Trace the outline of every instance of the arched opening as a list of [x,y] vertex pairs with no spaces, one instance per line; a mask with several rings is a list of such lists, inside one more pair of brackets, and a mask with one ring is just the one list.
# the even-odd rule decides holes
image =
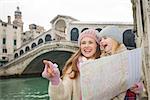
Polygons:
[[54,50],[56,51],[50,51],[42,54],[38,56],[29,63],[23,73],[24,74],[32,74],[41,75],[42,72],[44,68],[44,64],[42,62],[43,59],[51,60],[53,63],[57,63],[58,65],[58,67],[60,71],[61,72],[64,66],[66,61],[70,58],[73,53],[72,52],[64,51],[60,51]]
[[84,28],[84,30],[83,28],[81,32],[85,31],[86,30],[90,28]]
[[135,37],[135,35],[131,29],[129,29],[123,32],[123,42],[125,46],[129,49],[133,49],[136,48]]
[[43,39],[39,39],[38,41],[38,45],[42,43],[43,43]]
[[66,24],[64,20],[58,20],[55,25],[55,30],[58,31],[65,33]]
[[52,41],[51,36],[52,35],[47,34],[45,37],[45,42],[50,41]]
[[24,54],[24,51],[22,49],[20,52],[20,55]]
[[71,31],[71,41],[77,41],[79,36],[79,30],[77,28],[73,28]]
[[17,58],[18,57],[18,53],[15,53],[14,58]]
[[96,29],[99,33],[102,29],[100,28],[96,28],[95,31]]
[[31,45],[31,49],[32,48],[36,47],[36,43],[34,43]]
[[30,49],[28,45],[25,49],[25,52],[28,52]]

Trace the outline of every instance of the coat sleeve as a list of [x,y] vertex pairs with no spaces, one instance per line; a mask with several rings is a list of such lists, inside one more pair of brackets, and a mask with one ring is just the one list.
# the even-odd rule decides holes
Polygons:
[[48,92],[49,92],[50,100],[71,100],[72,96],[73,86],[72,87],[73,83],[73,80],[68,77],[70,76],[66,75],[65,75],[62,81],[60,78],[60,83],[57,85],[51,85],[50,81],[49,83],[49,87]]

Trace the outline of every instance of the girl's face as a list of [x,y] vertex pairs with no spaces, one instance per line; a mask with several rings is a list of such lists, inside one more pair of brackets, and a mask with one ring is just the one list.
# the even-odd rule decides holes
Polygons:
[[108,53],[111,53],[113,45],[112,39],[108,37],[102,37],[100,42],[100,46],[101,50],[103,50]]
[[90,58],[94,58],[96,52],[97,46],[97,45],[96,41],[92,38],[88,37],[84,37],[81,41],[80,44],[81,52],[83,55],[84,56],[88,59]]

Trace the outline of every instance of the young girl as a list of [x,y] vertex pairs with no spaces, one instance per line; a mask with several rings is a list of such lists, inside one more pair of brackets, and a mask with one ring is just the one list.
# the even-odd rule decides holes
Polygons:
[[[118,27],[113,26],[109,26],[103,29],[102,30],[98,35],[98,36],[100,39],[100,47],[102,51],[101,57],[104,56],[106,56],[116,54],[124,51],[127,50],[124,44],[123,43],[123,38],[122,33],[118,28]],[[136,98],[136,94],[140,93],[141,92],[143,88],[143,84],[141,83],[137,83],[132,86],[134,87],[132,87],[129,89],[128,89],[126,93],[122,93],[119,95],[115,97],[114,98],[114,99],[119,100],[136,100],[137,96]]]
[[79,49],[66,63],[63,70],[63,75],[61,80],[60,75],[60,73],[57,67],[56,67],[57,65],[52,63],[52,62],[44,60],[43,62],[45,65],[44,72],[43,70],[42,76],[50,81],[49,88],[49,95],[51,100],[82,100],[80,86],[80,65],[82,62],[96,59],[100,57],[100,52],[99,41],[96,34],[97,34],[97,31],[93,29],[89,29],[84,31],[80,34],[78,41]]

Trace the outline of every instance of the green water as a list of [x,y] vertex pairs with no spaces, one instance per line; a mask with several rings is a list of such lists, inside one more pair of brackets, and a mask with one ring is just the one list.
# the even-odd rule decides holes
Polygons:
[[47,80],[42,78],[43,77],[40,77],[36,78],[24,78],[8,79],[0,79],[0,100],[47,100],[49,99],[48,94],[47,87],[48,89],[48,82]]

